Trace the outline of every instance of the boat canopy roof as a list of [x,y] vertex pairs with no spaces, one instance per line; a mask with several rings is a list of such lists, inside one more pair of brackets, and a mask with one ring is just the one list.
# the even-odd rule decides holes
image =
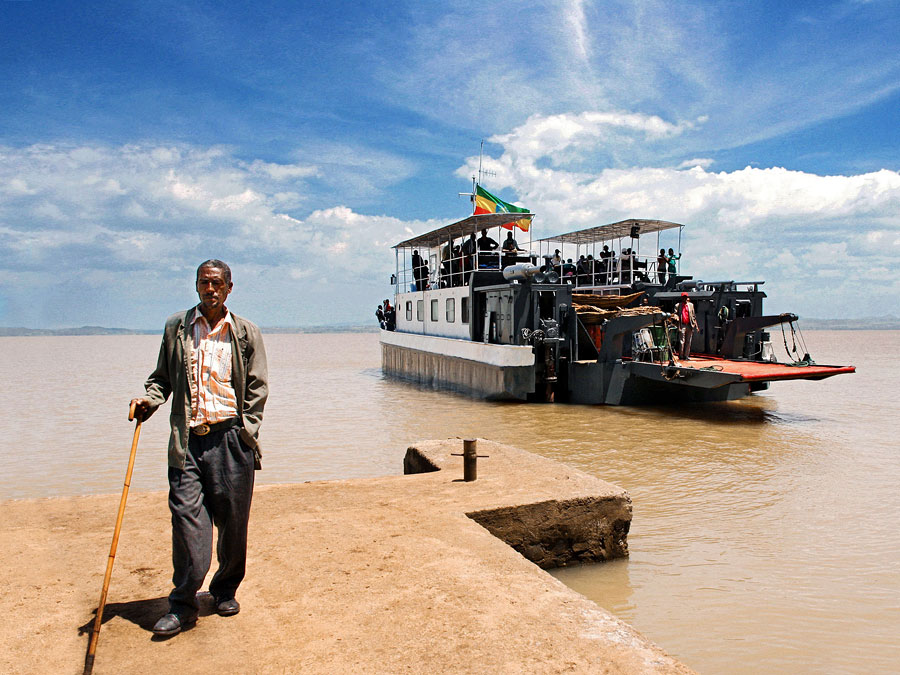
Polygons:
[[485,214],[472,215],[464,219],[399,243],[392,247],[396,249],[403,248],[416,248],[420,247],[435,248],[454,239],[468,236],[481,230],[498,227],[504,224],[528,218],[534,218],[534,213],[491,213]]
[[646,234],[674,228],[680,228],[684,225],[667,221],[640,219],[629,219],[614,223],[580,230],[553,236],[538,240],[540,242],[551,242],[582,245],[612,240],[631,236],[632,229],[636,227],[639,234]]

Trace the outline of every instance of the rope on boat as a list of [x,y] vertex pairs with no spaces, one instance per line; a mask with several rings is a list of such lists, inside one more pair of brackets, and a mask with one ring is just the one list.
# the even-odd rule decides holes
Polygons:
[[[789,322],[792,338],[793,350],[788,345],[783,322],[781,325],[784,345],[789,358],[793,352],[795,360],[791,362],[782,364],[791,367],[807,367],[817,365],[810,356],[804,340],[800,331],[799,326],[795,329],[793,321]],[[799,357],[798,346],[798,339],[802,348],[803,352],[802,358]]]
[[664,364],[662,359],[660,359],[661,373],[662,377],[667,380],[671,380],[680,375],[680,369],[670,373],[669,369],[675,364],[675,356],[672,347],[669,334],[669,324],[666,316],[662,321],[662,325],[669,357],[669,365]]

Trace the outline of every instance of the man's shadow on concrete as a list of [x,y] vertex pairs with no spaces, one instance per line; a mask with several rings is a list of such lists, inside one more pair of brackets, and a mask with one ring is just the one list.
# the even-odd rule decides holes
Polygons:
[[[152,628],[159,619],[169,611],[168,597],[155,598],[118,603],[106,603],[101,624],[105,624],[115,617],[119,617],[131,622],[147,632],[152,632]],[[197,599],[200,605],[199,616],[207,616],[215,613],[212,596],[207,592],[197,593]],[[79,635],[87,635],[89,639],[94,627],[96,615],[96,608],[93,612],[94,618],[78,628]],[[165,637],[153,635],[151,639],[155,641],[164,641],[174,636]],[[196,624],[192,624],[184,628],[182,632],[190,631]]]

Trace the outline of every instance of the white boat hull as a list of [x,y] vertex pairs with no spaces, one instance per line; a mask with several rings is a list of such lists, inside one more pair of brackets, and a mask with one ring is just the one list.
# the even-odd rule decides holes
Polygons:
[[385,374],[413,381],[430,387],[451,389],[491,400],[525,400],[535,389],[534,352],[530,346],[489,344],[464,340],[381,330],[382,369]]

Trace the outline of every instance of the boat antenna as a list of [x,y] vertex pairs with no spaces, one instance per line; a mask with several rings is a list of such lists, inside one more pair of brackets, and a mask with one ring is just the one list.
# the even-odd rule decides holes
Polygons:
[[475,175],[472,176],[472,192],[462,192],[458,193],[458,196],[467,196],[472,204],[474,213],[476,194],[477,193],[476,186],[483,183],[483,176],[494,177],[497,175],[495,171],[483,168],[483,153],[484,139],[481,139],[480,147],[479,164],[477,176]]
[[496,172],[488,169],[483,169],[483,153],[484,139],[482,139],[480,146],[479,166],[478,175],[478,184],[483,184],[483,179],[485,176],[492,177],[496,177]]

